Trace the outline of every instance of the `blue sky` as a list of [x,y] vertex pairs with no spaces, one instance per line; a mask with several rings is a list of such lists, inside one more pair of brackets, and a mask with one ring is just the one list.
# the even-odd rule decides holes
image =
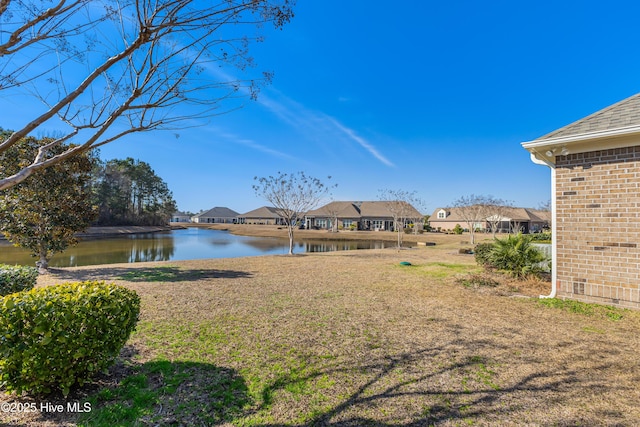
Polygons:
[[[132,157],[147,161],[168,184],[181,210],[195,211],[223,205],[242,213],[266,204],[252,191],[253,177],[300,170],[320,179],[330,175],[338,186],[333,193],[334,200],[376,200],[380,189],[414,190],[425,202],[425,214],[466,194],[488,194],[531,208],[550,199],[550,174],[548,168],[533,164],[520,143],[534,139],[640,91],[640,32],[636,31],[640,5],[632,1],[541,1],[529,2],[497,1],[407,1],[396,3],[346,0],[299,1],[293,21],[281,30],[265,29],[266,41],[251,48],[259,68],[275,72],[273,83],[261,91],[258,101],[244,100],[241,109],[216,117],[202,126],[181,131],[178,139],[173,133],[137,134],[101,148],[104,159]],[[6,114],[4,128],[16,128],[20,119]],[[7,109],[7,99],[0,99],[0,108]]]

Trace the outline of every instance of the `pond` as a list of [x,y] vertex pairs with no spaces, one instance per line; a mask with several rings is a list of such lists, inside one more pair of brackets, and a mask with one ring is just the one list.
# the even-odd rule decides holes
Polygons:
[[[106,238],[81,241],[77,246],[69,248],[64,252],[54,255],[50,262],[50,267],[63,267],[104,264],[218,258],[225,258],[281,254],[288,254],[288,240],[276,238],[238,236],[225,231],[197,228],[189,228],[157,233],[134,234],[115,238]],[[373,249],[396,246],[394,242],[370,241],[341,241],[305,240],[294,243],[294,253],[315,252],[324,252],[340,250]],[[35,260],[25,249],[13,247],[9,242],[2,240],[0,244],[0,263],[5,264],[34,265]]]

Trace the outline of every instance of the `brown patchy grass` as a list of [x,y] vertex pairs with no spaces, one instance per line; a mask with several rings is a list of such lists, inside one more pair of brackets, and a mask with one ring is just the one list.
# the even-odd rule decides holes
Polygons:
[[[100,387],[123,387],[120,380],[129,374],[127,370],[145,369],[149,390],[164,390],[137,419],[137,425],[212,425],[225,424],[271,426],[336,425],[423,426],[488,425],[636,425],[640,419],[638,354],[640,317],[637,312],[624,312],[621,320],[615,322],[604,316],[589,316],[544,306],[535,298],[521,297],[549,293],[550,284],[537,281],[519,282],[498,278],[498,287],[464,287],[459,280],[480,272],[471,256],[456,253],[465,237],[447,236],[451,240],[438,246],[397,251],[392,249],[289,256],[274,256],[61,269],[41,279],[39,285],[71,280],[96,279],[114,281],[136,290],[142,298],[142,313],[137,332],[132,336],[118,368],[101,380]],[[40,414],[12,418],[0,412],[0,421],[8,425],[77,425],[77,417],[47,418]],[[179,375],[171,377],[165,371],[146,369],[162,360]],[[225,386],[234,392],[232,397],[214,394]],[[107,399],[94,407],[94,412],[110,403]],[[166,388],[176,378],[182,378],[174,388]],[[103,425],[89,419],[83,425]],[[400,266],[401,261],[411,262],[412,266]],[[114,422],[109,425],[136,425]]]

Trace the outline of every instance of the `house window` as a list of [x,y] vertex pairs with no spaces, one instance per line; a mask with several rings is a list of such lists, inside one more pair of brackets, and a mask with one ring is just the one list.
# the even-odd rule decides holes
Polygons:
[[316,219],[315,221],[315,225],[320,228],[324,229],[328,228],[328,223],[327,219]]
[[380,220],[375,220],[371,221],[371,229],[378,230],[383,230],[384,228],[384,221]]
[[353,220],[344,220],[343,219],[342,224],[344,228],[349,228],[353,224]]
[[438,212],[437,217],[439,219],[446,219],[446,212],[443,210],[442,210]]

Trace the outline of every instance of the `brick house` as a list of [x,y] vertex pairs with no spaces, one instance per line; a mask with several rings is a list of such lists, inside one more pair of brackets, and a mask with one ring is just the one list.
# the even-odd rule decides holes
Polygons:
[[530,152],[532,161],[551,167],[552,195],[553,262],[552,291],[549,296],[635,308],[640,307],[640,93],[530,142],[521,143]]

